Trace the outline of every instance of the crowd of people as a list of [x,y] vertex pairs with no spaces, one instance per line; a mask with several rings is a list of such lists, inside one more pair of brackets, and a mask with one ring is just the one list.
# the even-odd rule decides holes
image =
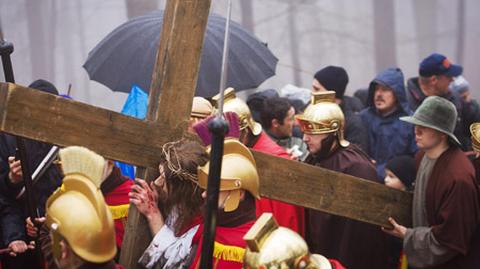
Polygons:
[[[349,79],[345,68],[329,65],[314,74],[308,103],[295,94],[281,96],[275,89],[257,92],[244,101],[235,95],[235,90],[230,88],[225,91],[223,111],[230,127],[225,139],[217,217],[217,226],[213,255],[215,268],[379,268],[480,268],[480,198],[478,181],[480,166],[480,106],[471,96],[468,82],[462,75],[463,67],[450,63],[445,56],[435,53],[420,61],[418,77],[409,79],[406,84],[401,68],[394,67],[383,70],[370,81],[368,88],[357,91],[353,97],[345,95]],[[203,219],[208,173],[211,136],[207,129],[220,100],[218,95],[210,98],[194,97],[188,131],[199,138],[195,141],[184,139],[167,143],[159,154],[158,176],[152,183],[136,178],[135,183],[122,175],[114,163],[85,148],[69,147],[60,150],[60,165],[52,165],[33,187],[37,196],[39,218],[30,220],[23,191],[21,162],[16,159],[16,140],[6,133],[0,136],[0,219],[1,248],[6,250],[0,257],[4,268],[50,268],[122,268],[118,264],[129,206],[135,206],[147,221],[152,240],[137,263],[144,268],[198,268],[202,251]],[[393,230],[287,203],[260,197],[257,167],[251,150],[347,174],[404,191],[413,192],[412,228],[389,217]],[[52,146],[41,142],[26,140],[31,168],[37,167]],[[51,83],[39,79],[29,86],[51,94],[59,94]],[[44,256],[44,262],[39,262],[39,256]]]

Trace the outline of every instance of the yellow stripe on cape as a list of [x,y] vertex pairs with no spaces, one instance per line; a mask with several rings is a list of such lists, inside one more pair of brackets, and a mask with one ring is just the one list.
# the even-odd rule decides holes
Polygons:
[[218,260],[230,261],[235,262],[243,263],[243,261],[245,250],[244,248],[236,246],[225,245],[217,242],[215,240],[214,246],[214,250],[213,257]]
[[123,204],[125,205],[108,206],[114,220],[125,218],[128,216],[129,204]]

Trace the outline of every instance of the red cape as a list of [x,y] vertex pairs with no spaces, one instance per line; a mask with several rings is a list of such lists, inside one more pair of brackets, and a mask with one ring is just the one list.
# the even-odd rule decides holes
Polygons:
[[[304,208],[286,203],[265,198],[256,201],[256,212],[257,218],[263,213],[268,212],[272,213],[280,226],[286,227],[291,229],[298,233],[303,237],[304,235]],[[262,132],[258,140],[252,149],[257,151],[286,159],[290,159],[290,155],[281,147],[274,142],[265,132]]]
[[[251,221],[236,227],[225,227],[217,226],[216,229],[215,244],[213,258],[213,268],[220,269],[242,269],[243,261],[246,245],[246,243],[243,239],[244,236],[253,225],[255,221]],[[202,239],[203,231],[203,224],[201,224],[192,241],[192,245],[196,245],[198,246],[195,258],[189,269],[194,269],[199,268],[200,264],[199,262],[201,254]]]
[[128,194],[131,190],[131,186],[134,182],[130,180],[127,180],[112,191],[104,195],[107,204],[112,214],[114,220],[116,240],[118,248],[121,248],[125,229],[124,228],[127,222],[129,203],[129,198]]

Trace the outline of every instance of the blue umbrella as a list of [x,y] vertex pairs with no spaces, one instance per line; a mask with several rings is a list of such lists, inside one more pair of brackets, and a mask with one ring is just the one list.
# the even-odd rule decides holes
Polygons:
[[[134,83],[145,89],[149,89],[163,21],[163,11],[155,11],[146,15],[135,18],[119,26],[109,34],[89,53],[87,61],[83,66],[87,71],[91,79],[100,82],[115,91],[129,92]],[[268,48],[266,44],[261,42],[237,23],[231,21],[230,30],[230,37],[227,87],[233,87],[238,91],[257,87],[264,81],[275,74],[275,70],[278,60]],[[218,15],[213,14],[209,16],[202,54],[196,92],[196,96],[211,97],[218,93],[221,73],[222,53],[224,38],[225,18]]]

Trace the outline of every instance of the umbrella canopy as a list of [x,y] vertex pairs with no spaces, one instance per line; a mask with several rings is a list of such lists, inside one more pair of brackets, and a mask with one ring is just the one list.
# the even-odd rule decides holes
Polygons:
[[[163,21],[163,11],[155,11],[146,15],[135,18],[119,26],[109,34],[89,53],[88,58],[83,67],[87,70],[90,78],[105,85],[114,91],[129,92],[133,83],[146,90],[150,87],[155,60],[160,38],[160,34]],[[264,81],[275,74],[275,70],[278,60],[268,48],[266,44],[261,42],[237,23],[231,21],[230,28],[230,36],[227,87],[233,87],[238,91],[257,87]],[[225,18],[211,13],[209,17],[204,42],[196,91],[196,96],[211,97],[218,93],[219,89],[225,26]]]

